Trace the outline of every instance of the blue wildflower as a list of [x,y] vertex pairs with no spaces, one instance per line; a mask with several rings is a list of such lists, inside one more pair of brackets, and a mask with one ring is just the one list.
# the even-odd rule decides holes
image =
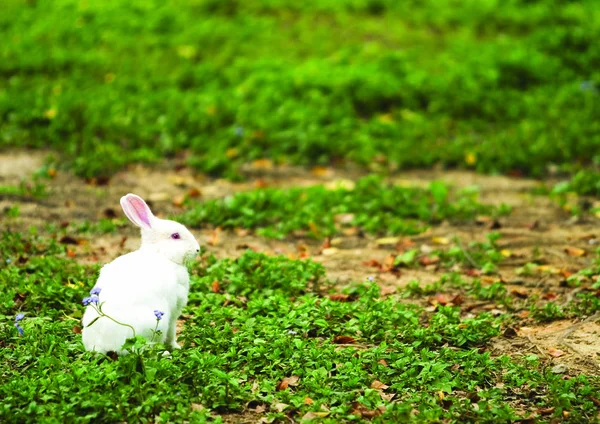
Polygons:
[[90,295],[99,295],[101,291],[101,288],[97,287],[95,287],[90,291]]
[[584,81],[580,83],[580,89],[583,91],[589,92],[593,92],[596,91],[596,87],[594,81]]
[[20,314],[17,314],[15,318],[15,322],[19,322],[20,321],[24,318],[24,314],[22,313],[18,313]]
[[375,278],[374,276],[370,276],[366,279],[370,282],[372,282],[376,279]]
[[18,322],[14,322],[16,323],[14,324],[18,331],[21,336],[24,336],[24,331],[22,327],[20,326]]
[[91,303],[91,299],[93,298],[90,297],[86,297],[82,300],[82,304],[85,306],[89,305]]
[[98,304],[99,300],[99,297],[96,295],[92,295],[90,298],[90,302],[96,304]]
[[161,320],[164,314],[165,313],[158,310],[154,310],[154,315],[155,315],[157,320]]
[[9,264],[12,262],[10,258],[8,258],[7,260],[6,258],[6,263]]

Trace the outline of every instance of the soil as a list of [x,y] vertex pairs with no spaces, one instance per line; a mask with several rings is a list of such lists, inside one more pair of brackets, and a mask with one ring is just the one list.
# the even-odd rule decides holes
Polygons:
[[[487,176],[465,171],[430,170],[404,172],[389,178],[397,184],[425,185],[434,180],[443,180],[459,188],[476,185],[480,188],[480,200],[485,203],[510,205],[513,213],[496,221],[482,218],[474,222],[459,224],[444,222],[417,236],[397,239],[390,244],[373,236],[347,235],[328,240],[319,240],[291,236],[284,240],[261,238],[246,230],[233,231],[205,228],[192,230],[206,250],[220,258],[236,258],[248,248],[267,253],[310,258],[324,265],[332,282],[340,288],[355,281],[363,281],[372,275],[386,295],[412,281],[428,284],[437,281],[445,271],[432,265],[416,269],[403,269],[398,272],[385,272],[368,264],[381,263],[409,244],[422,250],[443,247],[443,240],[457,237],[465,243],[484,240],[487,233],[494,230],[501,234],[500,247],[510,251],[510,256],[502,264],[497,275],[482,280],[504,281],[508,290],[518,296],[552,295],[560,305],[572,299],[576,289],[564,287],[565,276],[591,265],[599,239],[597,217],[574,218],[547,196],[532,195],[531,190],[539,185],[540,181],[502,176]],[[156,167],[133,166],[115,175],[107,182],[85,181],[61,170],[45,181],[50,195],[41,199],[25,197],[0,197],[0,212],[16,204],[21,208],[18,219],[0,215],[0,229],[12,231],[25,230],[31,226],[43,227],[49,223],[65,226],[114,216],[122,217],[118,198],[131,191],[148,200],[157,216],[164,217],[184,211],[177,204],[184,195],[197,190],[199,200],[219,198],[258,187],[284,187],[347,183],[360,177],[358,172],[351,170],[319,169],[311,171],[287,167],[249,170],[249,179],[240,183],[208,178],[187,168],[177,168],[172,162]],[[561,371],[573,375],[582,373],[597,376],[600,372],[600,315],[571,321],[560,320],[547,324],[536,324],[522,311],[514,311],[517,320],[511,327],[513,331],[495,339],[489,348],[493,354],[522,355],[537,354],[549,368],[563,363]],[[133,226],[125,225],[114,234],[72,235],[84,241],[71,247],[75,260],[85,263],[105,263],[139,246],[139,235]],[[14,151],[0,154],[0,185],[17,184],[41,168],[46,152]],[[522,276],[515,271],[533,259],[548,266],[542,275]],[[486,310],[499,313],[504,307],[491,302],[469,305],[471,312]],[[227,422],[243,421],[250,416],[225,416]],[[409,299],[431,308],[431,298]],[[569,253],[569,248],[583,249],[584,255]]]

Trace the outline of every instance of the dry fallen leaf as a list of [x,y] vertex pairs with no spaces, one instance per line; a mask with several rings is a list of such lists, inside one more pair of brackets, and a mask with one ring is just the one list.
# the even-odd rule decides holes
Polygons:
[[376,244],[379,246],[392,245],[396,245],[400,240],[400,238],[398,237],[384,237],[386,238],[381,238],[376,240]]
[[561,270],[560,269],[560,274],[565,278],[569,278],[573,273],[565,269]]
[[388,366],[388,365],[385,359],[381,359],[377,362],[380,364],[386,367]]
[[172,201],[173,205],[178,207],[182,207],[185,200],[185,196],[183,195],[178,195],[174,197]]
[[565,253],[566,253],[571,256],[582,257],[580,256],[585,256],[587,252],[583,249],[575,247],[568,247],[564,249]]
[[389,402],[394,398],[396,394],[394,393],[389,393],[389,394],[382,391],[380,391],[379,394],[382,400]]
[[201,196],[201,194],[202,194],[200,190],[196,188],[191,188],[188,192],[188,196],[192,198],[196,198]]
[[438,304],[443,306],[450,305],[454,305],[454,306],[462,304],[463,300],[462,295],[454,295],[454,296],[447,294],[439,293],[434,296],[428,299],[428,303],[434,306],[438,305]]
[[329,176],[333,175],[333,170],[330,168],[320,166],[316,166],[311,169],[311,174],[314,176],[320,177]]
[[511,294],[512,294],[517,297],[522,298],[527,298],[529,295],[528,291],[524,288],[516,288],[511,290]]
[[266,188],[269,186],[268,182],[261,178],[259,178],[254,182],[254,186],[257,188]]
[[553,347],[550,347],[548,350],[548,354],[552,356],[557,358],[562,356],[565,355],[565,352],[560,350]]
[[77,326],[75,326],[72,328],[72,332],[76,334],[81,334],[82,330],[81,327]]
[[360,417],[367,418],[373,418],[378,416],[381,415],[382,411],[378,409],[372,410],[360,403],[356,402],[353,405],[353,407],[352,414]]
[[332,294],[328,296],[330,300],[340,302],[345,302],[349,301],[350,296],[347,294],[335,293],[337,294]]
[[197,403],[192,403],[191,406],[192,410],[195,411],[200,411],[205,409],[206,408],[202,405]]
[[254,408],[254,412],[257,413],[264,413],[266,410],[266,406],[263,404],[259,404]]
[[433,237],[432,240],[433,243],[436,244],[442,245],[446,245],[450,244],[450,240],[448,238],[444,237]]
[[236,227],[234,230],[235,234],[240,237],[244,237],[248,235],[250,232],[250,230],[242,228]]
[[390,255],[385,258],[383,262],[380,270],[383,272],[389,272],[394,270],[395,268],[394,264],[396,257],[395,255]]
[[301,419],[301,421],[306,421],[320,418],[324,418],[328,416],[330,412],[314,412],[310,411],[312,412],[307,412]]
[[339,344],[352,344],[356,342],[356,340],[355,338],[350,336],[341,335],[339,336],[335,336],[333,340],[334,343]]
[[211,287],[211,291],[214,293],[218,293],[220,289],[220,284],[218,280],[214,280],[212,283]]
[[419,258],[419,263],[423,266],[425,266],[435,264],[439,262],[440,260],[441,259],[437,256],[427,257],[429,256],[426,256]]
[[76,256],[76,252],[70,249],[67,249],[67,256],[71,258],[75,257]]
[[375,380],[371,383],[370,387],[373,389],[378,390],[384,390],[388,388],[389,386],[385,384],[378,380]]
[[469,269],[464,270],[464,274],[468,276],[474,277],[478,277],[481,276],[481,271],[477,269],[473,268],[469,268]]
[[296,386],[300,383],[299,382],[300,377],[295,375],[293,375],[289,377],[284,378],[288,381],[289,386],[295,387]]
[[369,259],[371,260],[365,261],[363,263],[364,265],[370,267],[379,268],[381,267],[381,263],[378,261],[374,259]]
[[210,246],[215,246],[219,243],[219,239],[220,231],[221,231],[220,227],[218,227],[214,230],[213,230],[207,242]]
[[304,404],[308,405],[312,405],[314,402],[310,397],[306,397],[304,400]]
[[549,407],[547,408],[542,408],[538,410],[538,413],[541,415],[549,415],[553,413],[555,409],[554,407]]
[[[252,162],[251,166],[255,169],[265,170],[269,170],[273,168],[273,163],[271,160],[267,159],[259,159]],[[259,137],[254,137],[257,138],[261,138]]]
[[276,410],[276,411],[281,412],[286,409],[289,405],[284,403],[277,403],[271,406]]

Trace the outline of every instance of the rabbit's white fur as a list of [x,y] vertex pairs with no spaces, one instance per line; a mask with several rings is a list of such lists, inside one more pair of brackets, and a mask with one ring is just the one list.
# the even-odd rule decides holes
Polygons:
[[[141,228],[142,240],[141,246],[138,250],[119,257],[102,268],[95,287],[100,288],[99,301],[103,312],[117,321],[132,326],[138,334],[152,340],[157,321],[153,311],[158,310],[165,313],[157,326],[161,334],[153,339],[173,348],[179,348],[176,339],[176,321],[187,303],[189,286],[189,277],[185,262],[195,256],[199,251],[199,244],[190,232],[182,225],[176,222],[156,218],[142,199],[134,194],[128,194],[121,199],[121,204],[126,215],[133,223]],[[101,317],[90,326],[88,325],[99,316],[93,306],[89,305],[84,313],[82,336],[85,350],[103,352],[114,351],[120,354],[127,354],[121,348],[127,338],[132,337],[133,333],[130,328],[116,323],[107,317]],[[174,238],[173,234],[178,234],[180,238]]]

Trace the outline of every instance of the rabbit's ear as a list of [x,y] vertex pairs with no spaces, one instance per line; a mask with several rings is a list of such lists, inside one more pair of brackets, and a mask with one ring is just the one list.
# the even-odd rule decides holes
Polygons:
[[131,193],[124,196],[120,199],[120,203],[125,214],[133,224],[141,228],[149,229],[151,228],[154,217],[150,209],[143,199],[136,195]]

